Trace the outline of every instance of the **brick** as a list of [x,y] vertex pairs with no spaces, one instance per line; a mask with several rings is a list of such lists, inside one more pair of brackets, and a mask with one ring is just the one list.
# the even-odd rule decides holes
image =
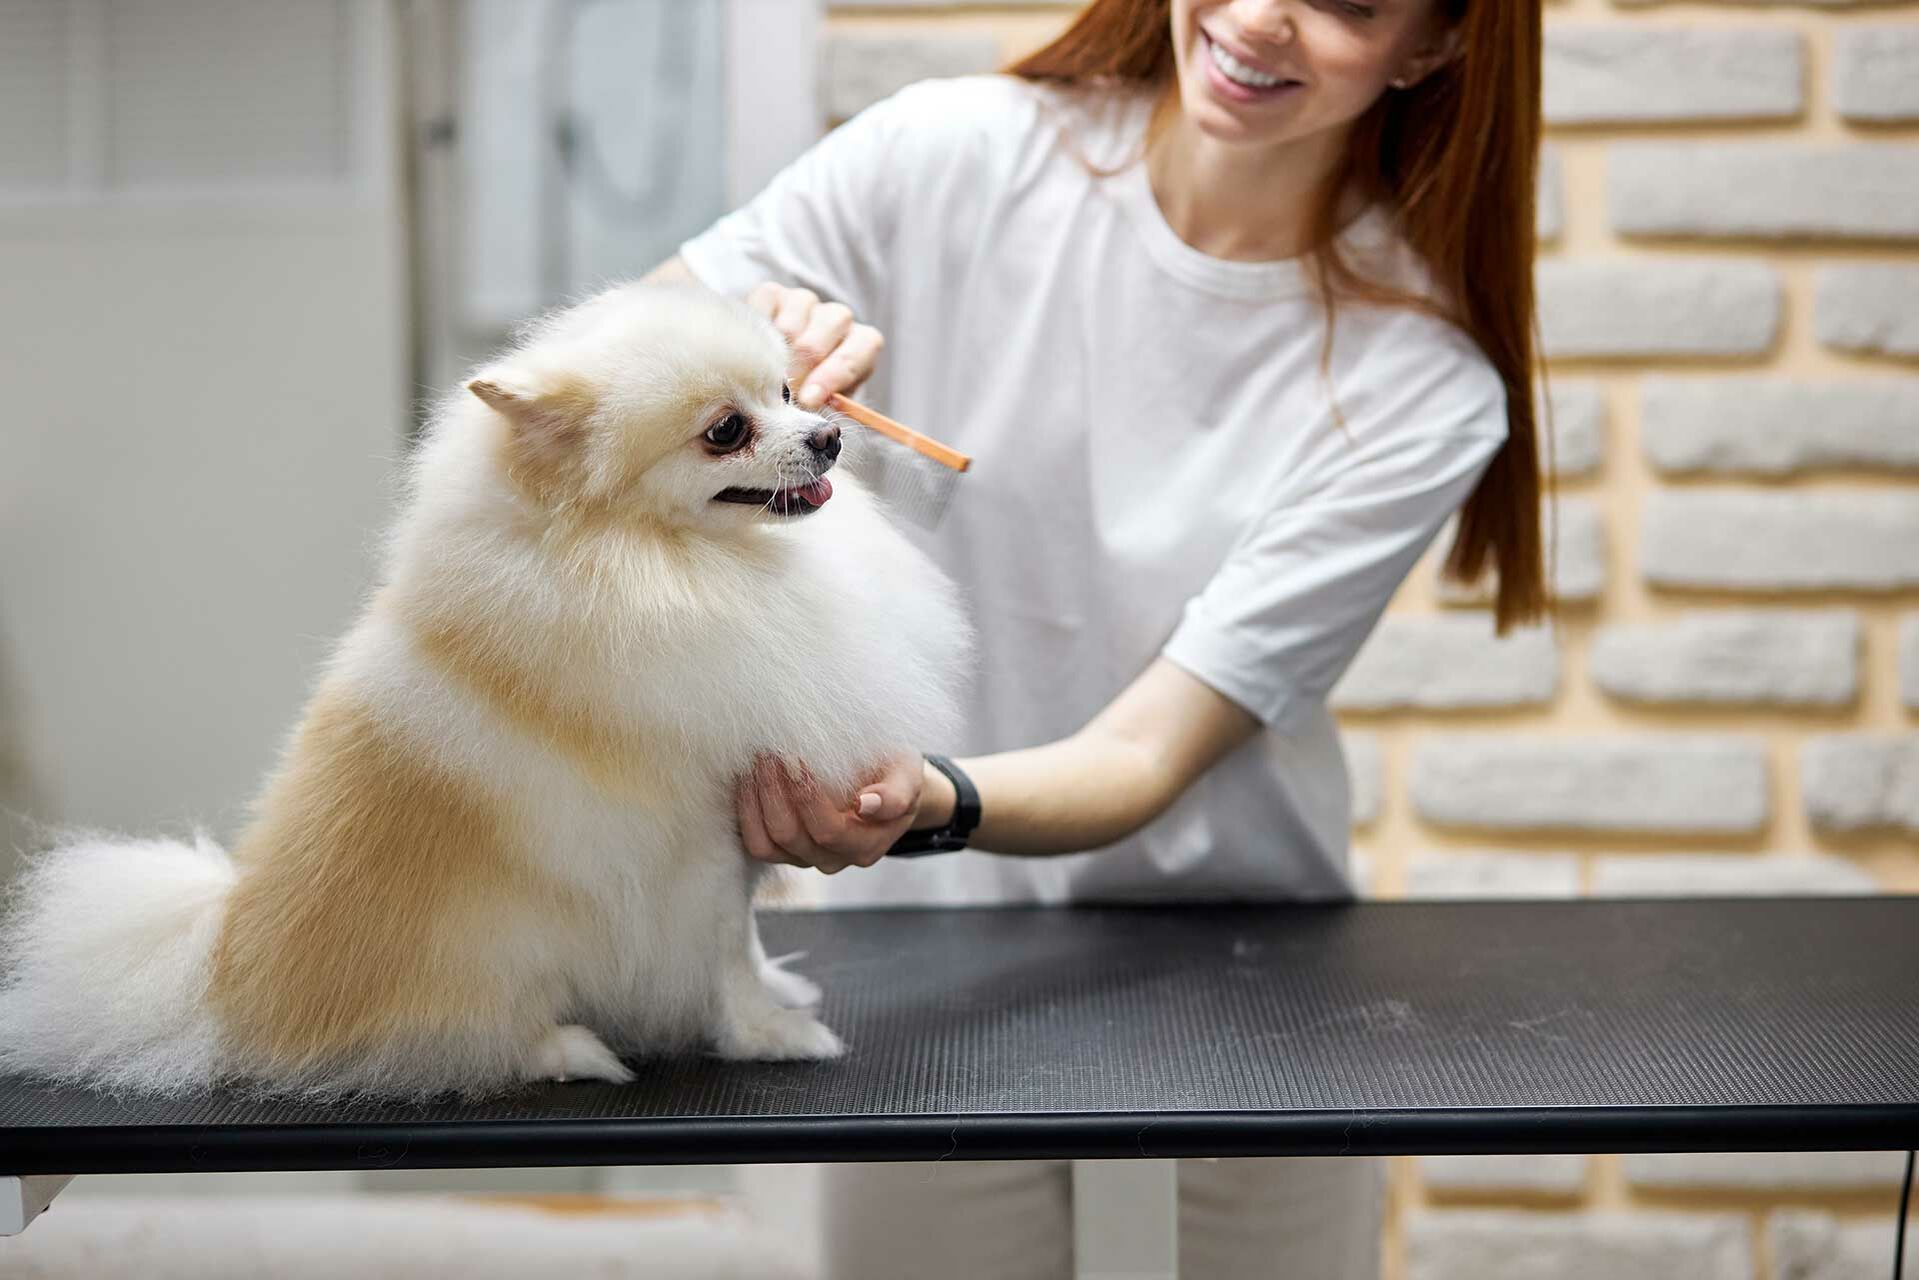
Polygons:
[[1557,689],[1560,663],[1555,635],[1546,628],[1516,629],[1496,639],[1490,614],[1425,617],[1389,616],[1382,618],[1330,695],[1331,706],[1340,711],[1372,711],[1402,708],[1449,709],[1537,704],[1549,702]]
[[1840,115],[1847,120],[1870,122],[1919,121],[1919,29],[1909,24],[1897,26],[1874,26],[1836,29],[1833,69],[1834,100]]
[[1563,899],[1578,895],[1579,871],[1576,857],[1569,853],[1516,853],[1490,851],[1482,852],[1432,852],[1412,855],[1407,864],[1407,897],[1419,899]]
[[1550,23],[1544,36],[1543,115],[1549,124],[1574,124],[1792,118],[1803,110],[1803,42],[1798,32],[1776,29],[1684,29]]
[[1781,474],[1821,467],[1919,468],[1919,377],[1882,377],[1810,381],[1768,377],[1695,378],[1648,376],[1642,384],[1642,443],[1649,461],[1663,471]]
[[1908,613],[1901,619],[1898,635],[1898,660],[1901,701],[1906,708],[1919,710],[1919,613]]
[[1836,706],[1850,702],[1856,694],[1862,630],[1857,615],[1845,610],[1754,609],[1686,612],[1671,622],[1603,626],[1597,631],[1589,659],[1594,682],[1611,696],[1631,701],[1655,703],[1719,703]]
[[1800,747],[1801,786],[1807,813],[1814,827],[1832,832],[1891,827],[1919,834],[1919,732],[1893,735],[1847,734],[1819,735],[1806,740]]
[[1840,1219],[1829,1213],[1800,1209],[1778,1210],[1767,1216],[1766,1233],[1775,1280],[1884,1280],[1894,1251],[1894,1217],[1890,1212],[1863,1219]]
[[1781,1190],[1876,1190],[1893,1187],[1904,1170],[1902,1152],[1829,1152],[1633,1153],[1621,1157],[1627,1180],[1635,1186],[1696,1191]]
[[1745,1218],[1735,1213],[1534,1213],[1504,1210],[1418,1212],[1408,1216],[1405,1233],[1408,1280],[1607,1280],[1629,1276],[1637,1280],[1750,1280],[1754,1266]]
[[829,34],[822,40],[821,95],[828,120],[845,120],[914,82],[925,79],[965,75],[995,70],[1000,62],[998,41],[990,36],[888,36]]
[[1558,148],[1547,144],[1541,148],[1539,168],[1537,178],[1536,217],[1536,236],[1541,242],[1556,242],[1563,233],[1564,224],[1563,173],[1563,162]]
[[1760,739],[1735,736],[1649,734],[1637,737],[1565,738],[1526,734],[1479,734],[1430,735],[1418,743],[1410,789],[1416,811],[1425,820],[1442,825],[1500,829],[1556,829],[1717,833],[1756,831],[1763,826],[1770,808],[1765,752]]
[[1815,276],[1814,328],[1820,342],[1834,349],[1900,356],[1919,355],[1919,266],[1890,263],[1825,267]]
[[1608,208],[1612,225],[1620,234],[1695,237],[1821,237],[1877,239],[1919,237],[1919,145],[1896,143],[1857,143],[1839,146],[1714,141],[1710,143],[1618,143],[1609,152]]
[[[1559,601],[1576,603],[1596,600],[1603,592],[1606,576],[1606,548],[1603,518],[1598,506],[1588,497],[1562,496],[1542,510],[1542,534],[1552,558],[1551,584]],[[1489,575],[1486,581],[1465,587],[1443,578],[1436,580],[1436,592],[1441,602],[1450,605],[1483,604],[1491,600],[1496,575]],[[1441,554],[1451,545],[1451,525],[1436,542],[1436,551]],[[1552,523],[1555,509],[1557,524],[1556,539]],[[1435,557],[1435,572],[1440,561]]]
[[1880,891],[1873,876],[1843,858],[1821,854],[1735,855],[1724,854],[1602,856],[1594,861],[1591,894],[1596,897],[1718,897],[1741,896],[1868,895]]
[[1376,734],[1346,731],[1339,735],[1348,771],[1353,823],[1360,826],[1369,825],[1377,820],[1381,811],[1384,788],[1382,755]]
[[[1716,0],[1723,4],[1737,4],[1743,7],[1777,7],[1805,5],[1816,8],[1850,8],[1883,3],[1885,0]],[[1642,8],[1676,2],[1678,0],[1613,0],[1614,4],[1622,8]]]
[[1633,258],[1545,260],[1536,265],[1537,298],[1545,353],[1553,359],[1671,356],[1758,356],[1771,348],[1780,324],[1781,288],[1777,271],[1761,261],[1665,258],[1654,261]]
[[1347,874],[1357,898],[1378,897],[1376,888],[1378,873],[1377,859],[1368,851],[1350,847],[1348,853]]
[[1471,1155],[1429,1156],[1419,1157],[1420,1177],[1429,1191],[1460,1193],[1513,1192],[1558,1196],[1575,1196],[1586,1186],[1589,1159],[1583,1155]]
[[1059,8],[1062,0],[829,0],[827,8],[833,10],[928,8]]
[[[1606,407],[1603,389],[1596,381],[1555,377],[1551,382],[1549,400],[1553,438],[1553,473],[1562,477],[1581,477],[1591,475],[1599,469],[1603,461],[1606,427]],[[1547,419],[1542,414],[1539,429],[1545,430]]]
[[1640,560],[1644,579],[1658,586],[1734,590],[1889,590],[1919,585],[1919,492],[1803,489],[1786,491],[1734,490],[1652,491],[1642,505]]

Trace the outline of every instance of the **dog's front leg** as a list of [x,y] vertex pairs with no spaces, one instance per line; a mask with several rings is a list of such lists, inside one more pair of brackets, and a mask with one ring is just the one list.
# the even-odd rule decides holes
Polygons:
[[716,1003],[716,1023],[710,1036],[717,1052],[724,1058],[766,1060],[837,1058],[844,1050],[839,1038],[804,1008],[819,1000],[819,988],[801,976],[784,971],[766,957],[748,899],[741,902],[738,917],[730,930],[738,944],[728,948]]

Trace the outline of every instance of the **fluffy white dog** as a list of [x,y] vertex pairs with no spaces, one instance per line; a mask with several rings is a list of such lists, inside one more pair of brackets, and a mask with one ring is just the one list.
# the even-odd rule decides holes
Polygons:
[[839,1039],[807,1010],[818,989],[766,963],[751,915],[755,873],[735,830],[731,785],[762,751],[805,761],[828,792],[850,796],[880,760],[950,738],[971,644],[950,582],[895,532],[872,497],[847,477],[826,478],[841,448],[837,426],[788,402],[782,337],[745,307],[695,287],[628,285],[546,319],[445,404],[417,454],[381,584],[333,657],[231,857],[213,844],[86,838],[37,856],[18,886],[5,928],[0,1070],[111,1087],[175,1093],[225,1081],[311,1095],[483,1093],[542,1078],[630,1079],[619,1057],[706,1046],[729,1059],[825,1058],[840,1053]]

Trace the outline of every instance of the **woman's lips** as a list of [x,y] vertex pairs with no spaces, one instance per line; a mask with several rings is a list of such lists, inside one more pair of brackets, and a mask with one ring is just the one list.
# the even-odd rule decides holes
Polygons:
[[1259,87],[1243,84],[1227,75],[1214,58],[1213,49],[1217,46],[1236,62],[1253,70],[1250,64],[1232,54],[1230,48],[1214,40],[1204,29],[1199,29],[1199,51],[1208,83],[1218,95],[1234,102],[1254,102],[1276,99],[1301,86],[1299,81],[1287,79],[1268,87]]

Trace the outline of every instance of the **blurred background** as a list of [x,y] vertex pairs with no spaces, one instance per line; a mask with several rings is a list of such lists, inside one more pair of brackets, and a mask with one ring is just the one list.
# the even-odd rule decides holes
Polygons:
[[[912,79],[991,70],[1059,31],[1075,5],[783,0],[0,0],[0,875],[40,821],[231,835],[326,651],[366,589],[395,471],[424,406],[526,314],[585,288],[642,272],[739,201],[824,130]],[[1441,592],[1429,564],[1414,574],[1337,692],[1358,806],[1355,842],[1364,889],[1381,897],[1919,891],[1919,10],[1913,4],[1556,0],[1548,4],[1539,289],[1556,433],[1558,624],[1495,641],[1477,595]],[[1597,1274],[1824,1280],[1883,1274],[1898,1160],[1887,1154],[1421,1159],[1394,1162],[1387,1276],[1463,1280],[1518,1243]],[[328,1192],[450,1191],[540,1200],[508,1234],[630,1258],[640,1237],[672,1275],[806,1271],[811,1210],[783,1171],[716,1168],[84,1178],[10,1251],[65,1248],[81,1226],[130,1231],[167,1196],[227,1205]],[[777,1185],[785,1213],[742,1218],[738,1191]],[[499,1230],[446,1223],[447,1240]]]

